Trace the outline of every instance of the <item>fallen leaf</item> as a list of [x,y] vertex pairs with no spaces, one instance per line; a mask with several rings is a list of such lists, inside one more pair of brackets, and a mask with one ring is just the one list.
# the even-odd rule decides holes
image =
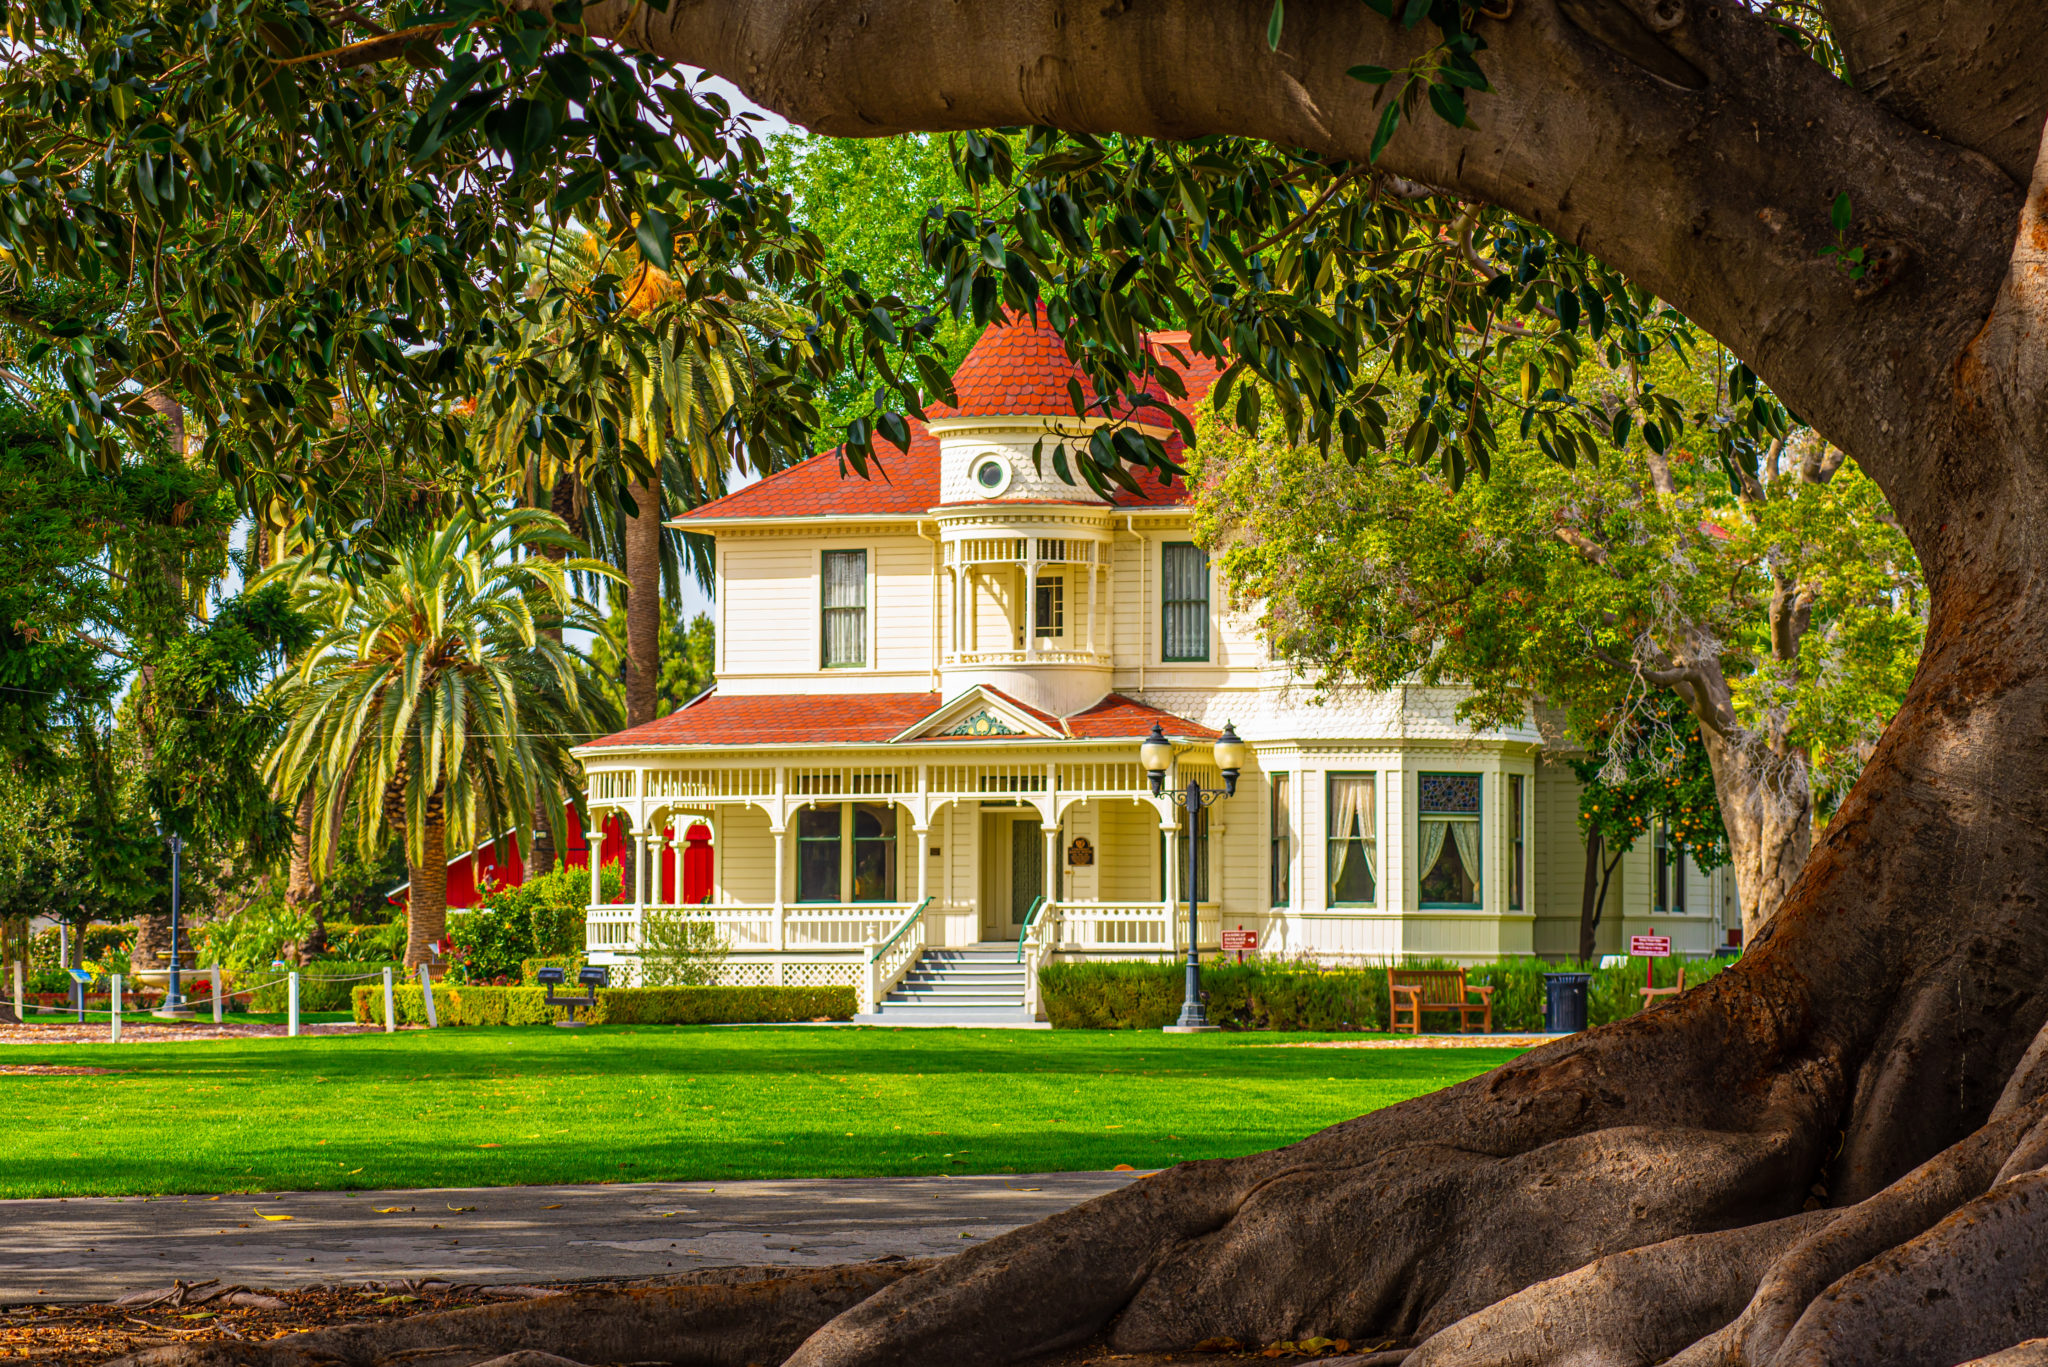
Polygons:
[[217,1195],[204,1198],[208,1201],[217,1201],[222,1198]]
[[285,1214],[271,1214],[263,1212],[259,1209],[256,1209],[256,1213],[260,1215],[264,1220],[274,1222],[291,1220],[295,1218]]
[[478,1146],[479,1148],[488,1149],[503,1147],[502,1143],[485,1143]]
[[1118,1164],[1111,1170],[1118,1172],[1126,1172],[1135,1171],[1134,1166],[1127,1164]]
[[359,1167],[358,1169],[350,1170],[345,1175],[357,1175],[365,1170]]
[[459,1213],[468,1212],[472,1212],[478,1209],[476,1206],[464,1206],[446,1205],[448,1210]]
[[555,1210],[562,1209],[563,1205],[558,1203],[544,1206],[540,1209],[547,1210]]
[[403,1208],[394,1206],[385,1208],[376,1208],[372,1213],[401,1213],[410,1211],[414,1208]]

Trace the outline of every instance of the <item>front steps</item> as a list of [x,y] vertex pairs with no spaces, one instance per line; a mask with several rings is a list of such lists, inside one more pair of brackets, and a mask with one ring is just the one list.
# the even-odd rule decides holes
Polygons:
[[855,1023],[894,1026],[951,1026],[1047,1029],[1050,1025],[1036,1020],[1025,1011],[1026,966],[1019,964],[1016,943],[995,942],[966,947],[925,949],[896,989],[892,990],[874,1013],[855,1016]]

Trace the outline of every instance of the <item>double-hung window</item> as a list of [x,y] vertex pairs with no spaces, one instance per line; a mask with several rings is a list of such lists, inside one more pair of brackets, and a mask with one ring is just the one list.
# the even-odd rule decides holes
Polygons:
[[822,556],[822,665],[826,668],[864,667],[866,663],[867,623],[867,554],[866,550],[826,551]]
[[1666,823],[1661,818],[1653,821],[1652,851],[1653,863],[1653,908],[1656,913],[1686,913],[1685,862],[1683,848],[1672,843]]
[[1206,662],[1209,658],[1209,558],[1207,552],[1189,542],[1167,542],[1162,549],[1162,659],[1167,662]]
[[840,846],[842,811],[840,804],[836,802],[800,810],[797,823],[797,901],[835,903],[840,900]]
[[1277,908],[1291,905],[1291,863],[1293,848],[1289,775],[1283,772],[1271,774],[1270,831],[1270,905]]
[[1373,906],[1376,902],[1378,854],[1375,775],[1371,773],[1333,774],[1328,779],[1327,830],[1328,902],[1332,905]]
[[1474,773],[1421,773],[1418,825],[1419,866],[1422,871],[1419,888],[1421,907],[1476,909],[1481,905],[1481,817],[1482,775]]
[[797,901],[813,903],[862,902],[895,902],[898,888],[898,815],[894,805],[829,802],[800,810],[797,820]]
[[852,900],[856,902],[894,902],[897,897],[897,811],[893,805],[857,804],[853,807],[853,833]]
[[1525,908],[1525,775],[1508,775],[1510,838],[1510,863],[1509,909],[1518,911]]
[[1037,638],[1060,638],[1064,632],[1064,585],[1062,576],[1040,574],[1036,581],[1034,606],[1035,634]]

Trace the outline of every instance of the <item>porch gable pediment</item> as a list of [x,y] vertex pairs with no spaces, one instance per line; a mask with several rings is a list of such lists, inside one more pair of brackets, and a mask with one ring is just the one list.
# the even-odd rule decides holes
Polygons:
[[930,740],[980,739],[1065,740],[1069,734],[1059,720],[985,685],[976,685],[892,738],[891,744]]

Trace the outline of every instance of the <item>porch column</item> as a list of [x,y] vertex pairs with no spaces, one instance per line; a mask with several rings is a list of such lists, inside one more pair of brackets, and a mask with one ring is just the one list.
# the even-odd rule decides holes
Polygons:
[[604,829],[601,824],[586,832],[587,846],[587,861],[590,880],[590,906],[601,905],[601,863]]
[[979,598],[978,567],[971,563],[965,567],[965,601],[964,606],[966,613],[965,636],[969,652],[979,652]]
[[929,897],[929,856],[928,847],[929,827],[913,827],[912,833],[916,843],[917,885],[917,900],[920,905]]
[[643,826],[632,831],[630,857],[633,861],[634,907],[643,914],[649,904],[647,880],[645,873],[648,832]]
[[1178,940],[1179,920],[1176,910],[1180,902],[1179,869],[1181,861],[1178,849],[1178,824],[1163,816],[1161,822],[1165,896],[1164,903],[1169,933],[1169,942],[1178,950],[1185,950]]
[[1046,857],[1044,863],[1044,896],[1047,908],[1053,907],[1057,902],[1059,883],[1059,859],[1062,853],[1060,846],[1061,827],[1057,823],[1043,827],[1046,846]]
[[774,897],[775,947],[778,952],[786,949],[785,904],[785,837],[786,827],[778,826],[771,830],[774,843]]
[[1023,618],[1025,623],[1024,638],[1024,649],[1028,656],[1037,652],[1036,580],[1038,576],[1037,541],[1036,537],[1026,537],[1025,541]]
[[707,826],[713,834],[709,848],[712,875],[711,900],[718,904],[726,899],[722,880],[723,864],[721,849],[722,816],[723,808],[714,804],[707,815]]
[[1099,561],[1100,544],[1091,543],[1091,558],[1088,574],[1086,648],[1091,654],[1096,652],[1097,629],[1096,624],[1098,593],[1098,582],[1101,572]]

